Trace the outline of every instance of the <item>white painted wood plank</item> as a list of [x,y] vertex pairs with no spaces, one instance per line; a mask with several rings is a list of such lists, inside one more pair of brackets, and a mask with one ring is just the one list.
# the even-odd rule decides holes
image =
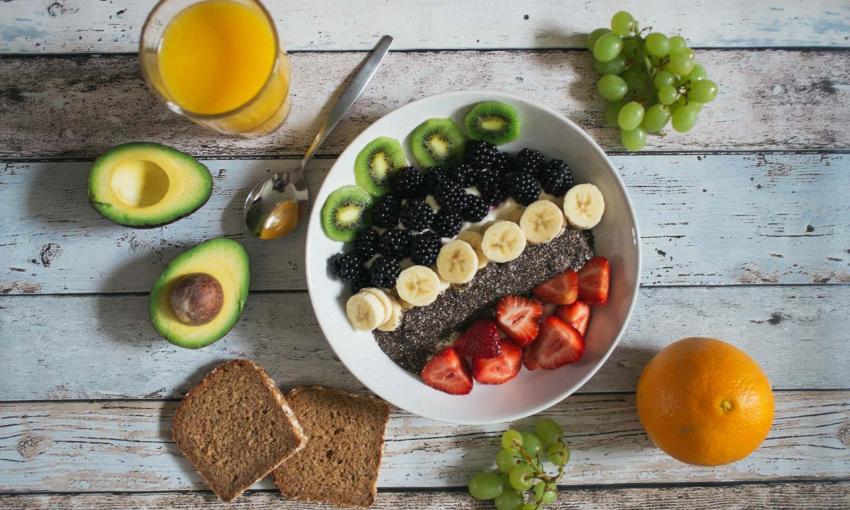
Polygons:
[[[850,156],[842,154],[805,155],[665,155],[613,158],[627,184],[636,209],[643,238],[643,285],[710,285],[792,283],[849,283],[850,275],[850,204],[845,198],[850,185]],[[292,168],[298,161],[206,161],[215,176],[215,191],[208,204],[190,217],[163,228],[136,230],[117,226],[97,215],[87,202],[85,184],[89,163],[7,163],[0,171],[0,293],[146,292],[166,264],[183,248],[214,236],[227,235],[245,242],[253,263],[252,289],[259,290],[304,289],[304,226],[289,239],[276,242],[259,242],[244,233],[240,208],[249,187],[270,168]],[[318,160],[309,176],[313,197],[332,160]]]
[[[363,58],[362,52],[340,53],[299,53],[292,56],[293,110],[284,127],[272,135],[252,140],[223,136],[194,125],[167,110],[142,83],[135,56],[88,57],[0,58],[0,158],[92,157],[118,143],[136,140],[163,141],[198,156],[234,156],[291,154],[300,156],[314,135],[318,115],[340,83]],[[652,138],[646,150],[743,150],[846,149],[850,144],[850,130],[844,128],[850,112],[850,51],[735,51],[700,50],[697,57],[720,83],[719,97],[702,111],[699,123],[691,132]],[[411,101],[442,92],[469,89],[488,89],[513,93],[546,104],[576,121],[607,149],[622,150],[616,129],[603,127],[604,105],[597,92],[589,53],[574,51],[449,52],[391,53],[353,109],[326,142],[322,154],[337,154],[362,130],[383,115]]]
[[[850,419],[850,392],[829,391],[825,392],[778,392],[776,416],[770,435],[756,452],[738,463],[712,468],[690,466],[677,462],[654,447],[641,428],[634,410],[634,395],[616,394],[574,396],[541,415],[557,420],[563,426],[573,454],[565,481],[570,486],[598,484],[686,483],[840,478],[850,476],[850,453],[847,424]],[[111,401],[104,402],[0,404],[0,423],[4,432],[0,439],[0,462],[4,475],[0,481],[1,492],[137,491],[198,490],[206,488],[169,437],[176,402]],[[379,486],[390,488],[412,487],[416,488],[464,486],[469,475],[489,466],[498,448],[498,438],[506,425],[477,426],[454,426],[430,421],[399,411],[393,411],[388,426]],[[267,479],[254,487],[273,488]],[[516,425],[528,427],[530,419]]]
[[[326,384],[354,390],[363,388],[335,357],[321,333],[306,293],[255,293],[250,296],[242,318],[225,338],[199,351],[179,348],[158,337],[150,325],[147,296],[110,295],[100,296],[0,296],[0,400],[106,399],[178,397],[199,381],[209,369],[227,358],[244,357],[258,361],[283,385]],[[677,339],[687,336],[713,336],[726,339],[742,348],[762,365],[776,389],[850,388],[850,344],[845,340],[850,326],[850,286],[771,286],[767,287],[660,288],[642,289],[630,326],[610,360],[581,391],[633,391],[642,368],[655,352]]]
[[[283,42],[290,50],[338,50],[370,48],[378,35],[387,32],[396,38],[395,49],[524,48],[564,48],[583,47],[586,33],[599,26],[607,26],[612,14],[621,9],[630,10],[642,24],[666,33],[682,33],[695,47],[804,46],[848,46],[847,33],[850,28],[850,6],[841,0],[775,2],[761,1],[740,2],[733,0],[683,2],[664,0],[648,3],[631,0],[576,2],[543,0],[509,1],[466,0],[462,6],[449,0],[429,1],[413,0],[340,2],[336,0],[319,0],[308,3],[265,0],[276,22]],[[0,7],[0,53],[136,52],[143,21],[152,7],[152,2],[143,0],[102,1],[90,0],[5,0]]]
[[[569,487],[561,493],[559,505],[552,508],[579,508],[587,510],[619,510],[625,508],[645,508],[679,510],[710,510],[721,508],[728,510],[781,510],[843,508],[850,507],[850,482],[821,481],[789,483],[751,483],[729,486],[679,486],[658,488],[638,487],[602,489],[596,488]],[[274,491],[251,491],[230,503],[222,503],[210,492],[173,493],[89,494],[69,494],[65,495],[29,494],[0,496],[0,506],[9,510],[44,510],[58,508],[81,508],[103,510],[133,508],[139,510],[202,509],[219,510],[285,510],[292,509],[309,510],[330,509],[334,507],[315,503],[287,501]],[[492,503],[475,501],[463,491],[443,492],[389,492],[381,491],[372,507],[375,510],[492,510]]]

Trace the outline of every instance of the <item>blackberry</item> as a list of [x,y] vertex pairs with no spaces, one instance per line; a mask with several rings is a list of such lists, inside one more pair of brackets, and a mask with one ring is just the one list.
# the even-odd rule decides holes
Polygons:
[[497,146],[489,142],[480,140],[468,141],[465,147],[464,161],[477,168],[491,168],[501,173],[507,169],[509,162],[508,156],[497,149]]
[[515,165],[515,169],[525,168],[530,169],[534,175],[546,163],[546,157],[539,151],[527,148],[523,148],[518,154],[516,158]]
[[401,270],[398,261],[392,258],[384,257],[378,257],[373,262],[369,270],[370,278],[370,282],[372,286],[382,288],[393,288]]
[[435,213],[431,206],[421,199],[410,199],[403,207],[401,211],[400,218],[402,225],[411,230],[416,231],[423,231],[429,229],[434,219]]
[[399,260],[409,256],[410,252],[410,245],[412,237],[411,231],[396,228],[387,231],[381,236],[380,243],[380,253],[386,256]]
[[497,206],[507,199],[507,194],[499,183],[482,187],[478,187],[481,194],[481,199],[487,204],[493,206]]
[[466,188],[474,186],[478,179],[479,167],[476,167],[468,163],[461,163],[453,170],[454,180]]
[[448,171],[443,167],[435,167],[425,172],[425,177],[424,190],[427,194],[434,195],[441,185],[445,182],[451,180],[448,175]]
[[541,169],[539,173],[540,184],[545,192],[558,196],[565,194],[573,185],[573,176],[566,162],[562,160],[554,159]]
[[357,235],[353,243],[354,249],[354,253],[362,260],[367,260],[374,256],[378,251],[380,244],[380,235],[375,231],[371,229],[362,229]]
[[371,287],[371,277],[370,270],[364,267],[361,267],[356,277],[350,281],[350,288],[352,295],[357,293],[364,288]]
[[447,209],[441,209],[437,214],[432,226],[432,230],[442,237],[452,238],[458,234],[461,230],[463,221],[461,215],[457,212]]
[[539,198],[541,191],[540,187],[535,178],[530,174],[519,172],[512,172],[505,175],[503,179],[503,187],[506,192],[519,203],[527,206]]
[[392,194],[387,194],[378,198],[372,208],[371,214],[373,224],[378,227],[385,228],[393,228],[398,224],[401,204],[399,198]]
[[346,254],[338,254],[331,257],[330,261],[332,273],[340,279],[344,281],[351,281],[356,278],[358,274],[363,267],[361,260],[356,254],[352,253]]
[[425,173],[417,168],[411,167],[405,167],[398,171],[392,180],[391,185],[391,189],[394,194],[401,198],[418,198],[423,197],[427,194],[425,188]]
[[430,231],[426,231],[414,237],[411,246],[411,259],[414,263],[419,265],[430,266],[436,263],[437,256],[441,247],[441,241],[438,235]]
[[463,220],[474,223],[482,221],[489,211],[489,205],[481,198],[474,195],[468,194],[464,196],[462,211]]
[[440,184],[434,194],[435,200],[442,210],[459,211],[461,210],[464,193],[464,189],[457,183],[451,181],[447,181]]

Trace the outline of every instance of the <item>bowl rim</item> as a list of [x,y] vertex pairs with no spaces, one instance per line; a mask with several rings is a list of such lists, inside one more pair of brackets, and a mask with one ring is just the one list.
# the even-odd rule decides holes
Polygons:
[[[625,184],[607,154],[587,132],[570,119],[547,105],[514,94],[496,91],[479,89],[463,90],[446,92],[424,97],[408,103],[392,110],[371,123],[350,142],[336,159],[323,178],[317,196],[321,193],[328,177],[345,154],[359,144],[368,128],[403,109],[412,108],[425,102],[458,96],[485,96],[493,100],[523,103],[542,110],[567,125],[580,135],[589,145],[607,164],[617,185],[621,188],[625,201],[625,210],[631,223],[636,251],[635,268],[636,272],[632,289],[632,298],[623,321],[609,347],[586,375],[564,392],[540,404],[527,408],[520,412],[505,416],[500,419],[488,419],[480,420],[465,418],[449,419],[412,410],[406,406],[385,398],[353,372],[329,338],[324,324],[315,315],[325,340],[339,360],[352,375],[371,392],[398,408],[414,415],[440,422],[465,425],[485,425],[503,423],[519,420],[546,410],[572,395],[587,383],[607,361],[614,350],[618,345],[630,322],[639,294],[642,266],[641,239],[636,215]],[[317,304],[314,300],[314,291],[310,275],[312,274],[311,240],[313,236],[323,234],[308,228],[305,238],[305,277],[309,296],[314,315]],[[320,214],[320,208],[313,202],[313,208],[308,219],[308,226],[313,223],[313,216]]]

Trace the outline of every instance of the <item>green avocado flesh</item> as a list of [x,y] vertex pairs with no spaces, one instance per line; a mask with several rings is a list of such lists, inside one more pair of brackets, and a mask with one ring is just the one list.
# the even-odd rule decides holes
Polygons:
[[[150,295],[150,313],[154,328],[160,335],[178,346],[189,348],[198,348],[206,346],[222,338],[238,321],[248,296],[250,277],[249,259],[247,253],[239,242],[225,238],[216,238],[202,243],[180,254],[167,266],[154,285]],[[223,300],[220,312],[209,323],[193,326],[181,322],[174,313],[171,306],[171,291],[184,276],[197,273],[206,273],[216,278],[222,287]]]
[[136,142],[116,146],[100,156],[92,165],[88,179],[88,192],[90,202],[99,213],[111,221],[126,226],[142,228],[159,226],[172,222],[197,210],[208,200],[212,189],[212,179],[208,169],[189,155],[163,145],[144,142]]

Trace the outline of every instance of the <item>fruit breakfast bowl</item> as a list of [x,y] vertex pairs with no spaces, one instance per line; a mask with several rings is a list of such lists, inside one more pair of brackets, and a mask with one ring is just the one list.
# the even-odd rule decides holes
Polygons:
[[[589,135],[571,121],[546,106],[507,94],[482,91],[464,91],[441,94],[419,100],[398,109],[377,121],[357,137],[339,157],[329,172],[317,196],[309,221],[306,250],[306,273],[311,302],[322,331],[338,357],[366,387],[395,406],[424,417],[445,422],[465,424],[484,424],[511,421],[537,413],[555,404],[576,391],[599,370],[616,346],[626,326],[636,299],[640,269],[639,233],[634,213],[625,188],[609,159]],[[405,370],[384,352],[376,339],[378,332],[355,330],[346,314],[346,302],[351,294],[346,283],[334,278],[328,261],[346,245],[329,237],[323,227],[322,206],[334,190],[355,184],[355,167],[357,156],[374,140],[384,136],[400,141],[411,165],[418,160],[410,148],[416,137],[410,134],[428,118],[451,118],[460,127],[473,104],[495,100],[512,106],[521,127],[514,140],[499,146],[499,151],[514,154],[524,148],[536,149],[547,156],[566,162],[577,184],[588,183],[595,185],[604,197],[604,214],[587,238],[594,255],[606,258],[610,264],[610,294],[606,288],[607,304],[593,307],[592,319],[583,337],[584,351],[577,361],[551,370],[521,370],[504,384],[476,384],[468,394],[452,395],[427,386],[416,370]],[[488,266],[491,276],[497,271],[509,272],[509,264],[494,264],[492,260]],[[522,270],[500,278],[521,278]],[[535,282],[513,282],[530,288],[539,283]],[[528,248],[526,258],[542,253]],[[567,198],[556,198],[554,202],[561,205]],[[387,293],[402,301],[391,288]],[[434,348],[439,349],[450,340],[444,340]],[[590,231],[571,230],[576,235]]]

